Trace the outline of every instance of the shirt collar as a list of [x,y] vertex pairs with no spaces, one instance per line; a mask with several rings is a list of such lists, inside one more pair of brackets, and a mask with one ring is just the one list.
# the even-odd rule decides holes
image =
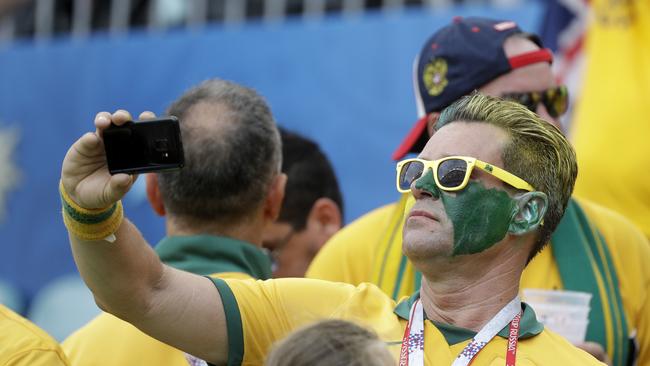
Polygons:
[[239,272],[248,274],[257,279],[267,279],[271,277],[271,262],[269,257],[262,249],[248,242],[226,237],[209,235],[195,235],[193,236],[174,236],[166,237],[158,243],[155,249],[163,262],[175,268],[202,275],[208,275],[225,272]]
[[[537,335],[543,331],[544,327],[537,319],[532,307],[522,302],[523,313],[520,322],[520,326],[519,339],[523,339],[530,338]],[[454,344],[464,340],[471,339],[477,333],[471,330],[446,324],[440,324],[432,322],[443,334],[449,344]],[[405,320],[409,320],[410,310],[413,304],[420,296],[419,291],[410,296],[400,301],[394,309],[394,313],[399,317]],[[509,336],[509,324],[498,333],[498,336],[507,339]]]

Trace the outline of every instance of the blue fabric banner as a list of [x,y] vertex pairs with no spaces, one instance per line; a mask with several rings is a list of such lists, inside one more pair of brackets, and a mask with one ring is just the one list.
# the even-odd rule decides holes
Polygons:
[[[318,141],[333,162],[344,192],[348,222],[367,211],[397,199],[394,184],[394,164],[389,157],[416,119],[411,83],[412,62],[422,43],[435,30],[456,15],[478,15],[517,20],[524,29],[535,30],[539,13],[538,6],[526,6],[497,11],[490,8],[452,8],[434,13],[405,11],[393,14],[378,13],[356,18],[329,18],[318,21],[298,19],[279,24],[251,24],[229,27],[222,26],[162,33],[132,33],[121,36],[97,36],[84,40],[58,39],[47,42],[15,43],[0,50],[0,233],[1,239],[0,277],[15,282],[28,297],[55,276],[75,270],[61,218],[57,187],[61,162],[69,145],[83,133],[91,130],[95,112],[123,108],[137,114],[145,109],[161,113],[167,105],[188,88],[207,78],[221,77],[255,88],[268,99],[278,122]],[[135,222],[149,241],[155,244],[164,234],[163,220],[155,216],[148,206],[144,191],[144,178],[125,199],[126,215]]]

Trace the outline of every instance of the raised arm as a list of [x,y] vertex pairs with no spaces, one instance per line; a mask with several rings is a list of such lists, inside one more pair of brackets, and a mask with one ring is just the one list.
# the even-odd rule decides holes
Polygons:
[[[118,125],[132,119],[128,112],[120,110],[112,114],[105,112],[98,113],[95,119],[96,132],[85,134],[71,146],[63,161],[60,188],[64,204],[64,216],[75,261],[82,277],[92,292],[99,307],[134,325],[149,335],[184,351],[218,365],[226,364],[228,344],[225,317],[219,293],[209,279],[174,269],[162,263],[134,225],[127,219],[122,217],[120,200],[128,191],[137,177],[124,174],[109,175],[101,134],[112,122]],[[146,112],[140,115],[141,119],[154,117],[152,113]]]

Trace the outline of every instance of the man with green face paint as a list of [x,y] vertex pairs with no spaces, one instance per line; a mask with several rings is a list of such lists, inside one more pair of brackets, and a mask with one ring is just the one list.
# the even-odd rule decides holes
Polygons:
[[[621,215],[583,199],[572,198],[562,221],[547,245],[540,243],[522,277],[521,288],[582,291],[593,294],[585,343],[579,345],[602,360],[608,359],[616,366],[630,365],[636,359],[639,364],[650,364],[650,267],[646,265],[650,258],[649,245],[642,232]],[[567,108],[566,88],[557,85],[550,66],[552,57],[535,36],[524,32],[512,21],[477,18],[455,18],[451,23],[435,32],[424,44],[414,63],[413,81],[419,118],[393,156],[395,160],[402,159],[408,153],[419,153],[440,123],[440,112],[457,99],[476,90],[485,94],[505,97],[519,102],[559,128],[558,118]],[[365,282],[376,284],[387,294],[397,300],[414,292],[421,286],[421,274],[402,252],[402,230],[408,195],[403,195],[397,202],[375,209],[345,227],[326,244],[310,267],[306,277],[358,284]],[[537,175],[553,175],[553,171],[538,171]],[[457,228],[457,237],[466,233]],[[464,220],[467,213],[458,216]]]
[[418,180],[415,186],[418,189],[426,191],[436,198],[441,200],[446,213],[454,227],[454,240],[453,255],[474,254],[484,251],[505,237],[511,225],[511,220],[517,212],[517,205],[516,200],[503,191],[494,189],[489,189],[479,182],[469,182],[463,193],[457,195],[441,192],[434,181],[432,171],[428,173]]
[[[128,191],[133,178],[124,174],[109,175],[106,164],[89,164],[105,160],[100,133],[112,123],[120,125],[128,120],[124,113],[104,114],[94,122],[98,133],[84,135],[71,146],[63,162],[60,189],[63,202],[73,208],[63,212],[76,264],[101,307],[155,338],[215,365],[261,365],[271,345],[299,327],[327,318],[350,320],[374,330],[401,365],[421,366],[428,365],[599,365],[598,361],[537,322],[533,310],[518,298],[520,277],[535,247],[546,242],[564,213],[577,173],[574,151],[559,131],[519,104],[475,94],[451,105],[441,116],[441,127],[432,137],[418,158],[398,164],[398,189],[411,192],[413,202],[404,225],[404,252],[423,275],[421,290],[397,303],[371,283],[359,286],[309,279],[293,278],[258,281],[251,279],[212,279],[165,266],[130,221],[123,217],[119,201]],[[473,216],[472,222],[483,220],[491,231],[495,222],[507,222],[506,234],[477,235],[466,242],[478,243],[467,256],[458,254],[454,230],[456,213],[469,215],[480,208],[487,214]],[[72,220],[79,215],[73,209],[99,217],[80,231]],[[554,171],[541,180],[533,171]],[[104,218],[109,210],[116,210],[118,215]],[[495,236],[503,238],[486,246]],[[432,174],[436,189],[427,174]],[[115,228],[107,234],[105,227]]]

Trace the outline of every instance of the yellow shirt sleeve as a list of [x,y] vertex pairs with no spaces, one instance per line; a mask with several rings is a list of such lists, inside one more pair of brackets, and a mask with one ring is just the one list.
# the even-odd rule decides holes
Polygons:
[[262,365],[271,346],[297,328],[325,318],[334,318],[350,320],[366,326],[372,325],[381,337],[382,333],[400,335],[402,328],[393,311],[395,304],[375,286],[365,284],[357,287],[347,284],[300,278],[290,278],[263,281],[245,280],[214,280],[221,296],[227,321],[229,346],[229,364]]
[[70,364],[67,358],[56,341],[50,337],[47,333],[26,319],[15,313],[0,303],[0,366],[69,366]]

